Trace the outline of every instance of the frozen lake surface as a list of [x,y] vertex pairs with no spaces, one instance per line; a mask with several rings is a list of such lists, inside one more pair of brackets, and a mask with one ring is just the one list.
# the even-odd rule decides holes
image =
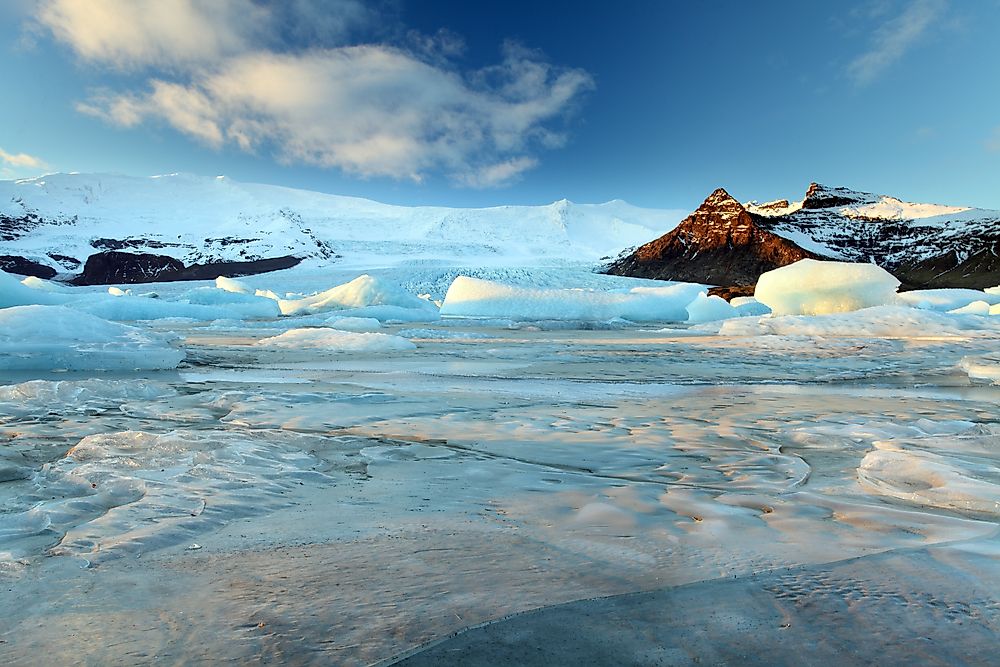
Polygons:
[[[446,321],[389,325],[378,331],[408,338],[417,348],[345,352],[255,344],[290,328],[279,321],[224,323],[168,321],[148,326],[174,332],[187,359],[176,372],[6,374],[0,387],[0,598],[0,654],[6,664],[68,663],[107,664],[264,661],[323,664],[367,664],[387,661],[466,628],[520,612],[591,598],[654,590],[629,608],[647,621],[674,604],[672,649],[657,654],[616,647],[623,664],[683,664],[698,659],[796,664],[796,645],[812,647],[807,659],[875,659],[897,639],[910,659],[956,664],[989,664],[1000,636],[1000,389],[975,381],[975,368],[997,369],[995,334],[818,335],[791,331],[748,336],[652,326]],[[623,627],[621,601],[571,611],[584,627]],[[545,640],[558,647],[559,631],[543,617],[529,627],[551,627]],[[861,646],[817,644],[809,630]],[[764,655],[737,652],[752,637],[752,651],[785,651]]]

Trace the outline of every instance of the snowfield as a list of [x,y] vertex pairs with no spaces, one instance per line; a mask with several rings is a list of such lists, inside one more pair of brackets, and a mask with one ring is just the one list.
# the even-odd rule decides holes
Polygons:
[[22,255],[63,272],[75,270],[60,264],[53,256],[71,257],[81,262],[100,249],[115,248],[105,241],[124,242],[127,251],[169,255],[187,264],[235,261],[295,255],[318,267],[335,264],[370,270],[400,261],[470,258],[475,262],[514,265],[528,261],[565,258],[593,262],[654,238],[674,227],[684,216],[684,211],[643,209],[618,200],[600,204],[576,204],[565,200],[542,206],[503,206],[481,209],[395,206],[363,199],[264,185],[239,183],[224,177],[212,178],[175,174],[146,178],[93,174],[52,174],[43,177],[0,182],[0,216],[42,221],[28,224],[23,235],[12,241],[0,241],[0,254]]

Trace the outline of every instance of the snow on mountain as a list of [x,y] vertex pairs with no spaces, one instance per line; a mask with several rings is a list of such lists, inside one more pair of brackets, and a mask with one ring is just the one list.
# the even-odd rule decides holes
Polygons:
[[783,206],[748,204],[746,209],[754,214],[769,231],[791,240],[809,251],[835,259],[869,262],[892,268],[912,266],[954,253],[960,265],[970,254],[993,246],[1000,238],[1000,211],[934,204],[906,202],[891,196],[867,193],[844,188],[834,188],[812,183],[802,201]]
[[267,185],[239,183],[224,177],[211,178],[177,174],[147,178],[74,173],[0,182],[0,255],[17,255],[63,271],[73,271],[93,253],[108,249],[172,256],[188,265],[230,261],[246,261],[290,255],[310,259],[317,265],[332,263],[382,267],[400,260],[451,260],[475,257],[513,263],[543,260],[595,261],[672,229],[683,215],[681,211],[642,209],[619,200],[598,204],[577,204],[564,200],[545,206],[505,206],[477,209],[396,206],[363,199]]
[[698,209],[671,232],[648,243],[609,266],[610,274],[649,277],[729,285],[753,285],[761,273],[808,256],[852,262],[874,263],[892,272],[910,287],[934,288],[951,287],[980,288],[1000,283],[1000,211],[902,201],[898,198],[812,183],[801,201],[778,200],[762,204],[751,202],[742,206],[720,189],[712,193]]

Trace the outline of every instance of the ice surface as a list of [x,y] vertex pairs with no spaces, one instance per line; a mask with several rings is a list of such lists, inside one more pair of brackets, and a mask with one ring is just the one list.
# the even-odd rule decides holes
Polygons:
[[738,309],[718,296],[708,296],[704,293],[700,293],[685,307],[688,314],[687,323],[694,324],[727,319],[740,316]]
[[383,327],[379,319],[368,317],[340,317],[334,316],[323,323],[330,328],[346,331],[363,332],[376,332]]
[[256,344],[263,347],[293,349],[318,349],[337,352],[386,352],[411,350],[417,348],[412,342],[399,336],[377,333],[361,333],[321,328],[300,328],[287,331],[277,336],[262,339]]
[[684,321],[689,317],[685,307],[704,289],[701,285],[678,283],[663,287],[637,287],[624,291],[600,291],[589,289],[535,289],[512,286],[475,278],[460,276],[455,279],[448,291],[441,309],[442,316],[484,318],[508,318],[522,320],[550,320],[605,321],[620,318],[634,322],[653,321]]
[[856,264],[805,259],[765,273],[759,277],[755,291],[755,298],[769,307],[775,315],[815,315],[846,312],[876,306],[888,305],[895,302],[899,281],[883,269],[873,264]]
[[29,305],[0,309],[0,369],[7,370],[42,369],[53,370],[151,370],[173,368],[184,358],[184,352],[171,347],[162,337],[139,328],[122,325],[60,306]]
[[[178,662],[251,662],[264,653],[285,661],[373,664],[419,644],[504,615],[579,599],[702,582],[710,587],[768,581],[755,600],[786,615],[795,628],[809,609],[839,629],[878,601],[878,612],[944,648],[959,629],[982,628],[991,641],[1000,566],[996,544],[997,454],[997,318],[890,305],[823,316],[744,317],[668,330],[618,319],[438,318],[436,310],[385,305],[320,311],[264,320],[241,319],[230,306],[187,303],[193,290],[226,291],[207,282],[157,284],[159,299],[97,295],[98,288],[67,288],[74,303],[138,301],[223,312],[222,320],[165,316],[133,328],[147,338],[169,335],[190,360],[179,373],[20,372],[0,388],[0,602],[6,610],[3,656],[14,664],[34,664],[40,654],[65,663],[120,664],[155,651]],[[479,267],[477,274],[531,296],[536,291],[591,317],[597,302],[639,308],[632,299],[680,301],[678,322],[703,286],[661,286],[649,293],[633,289],[651,284],[570,270]],[[246,278],[247,288],[308,294],[357,277],[349,268],[282,272]],[[372,273],[408,293],[442,296],[456,269],[434,265]],[[378,334],[335,330],[336,319],[394,314],[435,319],[434,325],[383,325]],[[732,618],[712,617],[698,627],[779,627],[753,603]],[[927,592],[929,579],[948,587],[974,581],[951,596]],[[889,568],[879,555],[921,563]],[[957,569],[958,553],[977,554],[969,568]],[[98,626],[102,642],[80,642]],[[975,654],[990,641],[956,648]],[[828,572],[847,566],[843,582]]]

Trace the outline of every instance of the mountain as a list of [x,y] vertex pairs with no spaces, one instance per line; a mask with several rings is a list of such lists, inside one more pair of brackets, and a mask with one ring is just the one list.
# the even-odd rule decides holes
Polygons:
[[615,262],[607,272],[618,275],[719,285],[741,285],[754,282],[761,273],[806,258],[816,258],[815,254],[801,248],[793,242],[763,228],[746,208],[720,188],[713,192],[698,209],[685,219],[673,230]]
[[224,177],[210,178],[179,174],[147,178],[89,174],[55,174],[37,178],[0,182],[0,268],[27,273],[56,275],[82,283],[129,282],[236,275],[286,267],[299,261],[375,268],[403,261],[470,261],[513,264],[597,261],[674,227],[682,214],[678,211],[643,209],[618,200],[600,204],[577,204],[564,200],[543,206],[505,206],[477,209],[395,206],[368,200],[267,185],[239,183]]
[[906,202],[893,197],[812,183],[801,201],[739,204],[721,189],[713,192],[697,211],[683,221],[678,228],[616,260],[607,270],[614,274],[739,286],[753,285],[761,272],[808,257],[878,264],[894,274],[909,288],[965,287],[982,288],[1000,284],[1000,212],[983,209]]

